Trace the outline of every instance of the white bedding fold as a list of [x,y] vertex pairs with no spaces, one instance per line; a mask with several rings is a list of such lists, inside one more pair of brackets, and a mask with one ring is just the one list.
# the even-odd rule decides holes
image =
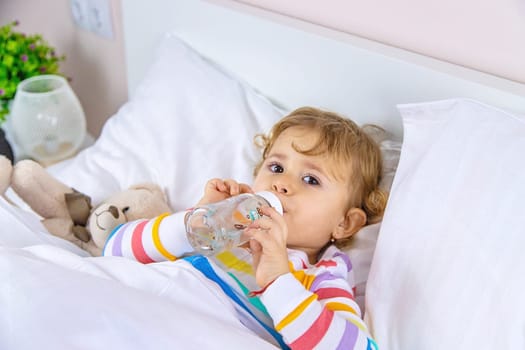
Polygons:
[[13,210],[0,200],[0,280],[0,349],[27,349],[37,347],[41,349],[142,349],[178,348],[183,349],[274,348],[240,323],[233,305],[214,283],[208,280],[185,261],[169,262],[144,265],[127,259],[110,257],[81,257],[62,240],[56,239],[38,228],[38,219],[29,214]]

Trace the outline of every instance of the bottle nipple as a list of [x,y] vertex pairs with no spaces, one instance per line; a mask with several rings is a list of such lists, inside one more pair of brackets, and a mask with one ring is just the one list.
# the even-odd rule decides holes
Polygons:
[[281,201],[279,199],[276,194],[270,191],[262,191],[255,193],[255,194],[260,196],[264,198],[269,204],[272,207],[280,214],[282,215],[283,213],[283,209]]

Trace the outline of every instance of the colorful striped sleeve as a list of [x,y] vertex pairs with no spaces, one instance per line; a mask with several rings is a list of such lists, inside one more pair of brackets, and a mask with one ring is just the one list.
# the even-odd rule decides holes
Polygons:
[[261,296],[261,300],[272,317],[276,330],[280,332],[288,345],[293,349],[377,349],[377,345],[371,337],[364,322],[361,318],[361,313],[358,305],[355,301],[353,291],[347,280],[347,276],[351,269],[351,265],[348,257],[337,249],[333,247],[316,266],[305,269],[297,269],[297,263],[291,273],[281,276],[269,286]]
[[187,240],[183,222],[184,218],[185,212],[170,214],[163,214],[152,219],[147,219],[132,221],[119,226],[112,231],[106,242],[102,255],[105,256],[120,256],[129,258],[144,263],[149,263],[162,261],[175,260],[181,255],[192,250],[191,246]]

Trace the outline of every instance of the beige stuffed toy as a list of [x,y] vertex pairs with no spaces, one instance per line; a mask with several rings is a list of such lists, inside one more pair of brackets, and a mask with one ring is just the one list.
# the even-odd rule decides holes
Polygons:
[[32,160],[23,160],[18,162],[13,167],[9,159],[0,155],[0,195],[10,186],[19,197],[35,212],[42,217],[42,223],[51,234],[61,237],[73,243],[86,250],[94,256],[100,256],[108,236],[115,227],[126,222],[144,218],[149,219],[164,213],[171,211],[163,192],[158,185],[150,183],[138,184],[113,195],[97,206],[93,208],[89,197],[79,192],[57,180],[40,165]]

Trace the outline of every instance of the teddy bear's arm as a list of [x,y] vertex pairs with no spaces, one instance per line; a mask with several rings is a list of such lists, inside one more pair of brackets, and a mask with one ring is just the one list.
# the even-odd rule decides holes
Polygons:
[[44,218],[61,218],[65,219],[70,218],[67,206],[65,200],[64,194],[74,192],[71,188],[56,179],[50,174],[39,164],[31,160],[23,160],[16,163],[13,169],[11,181],[11,186],[20,198],[25,202],[37,213]]

